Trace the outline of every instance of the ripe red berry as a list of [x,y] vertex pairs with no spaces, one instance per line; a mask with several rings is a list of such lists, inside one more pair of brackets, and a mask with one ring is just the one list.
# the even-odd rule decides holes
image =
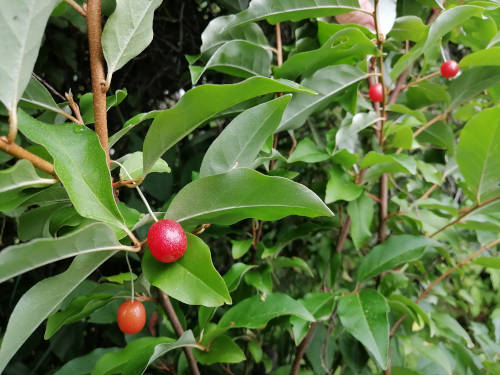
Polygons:
[[183,256],[187,246],[187,240],[186,235],[182,227],[176,221],[168,220],[160,220],[152,225],[149,230],[147,236],[147,243],[152,255],[158,260],[165,263],[171,263]]
[[458,74],[459,70],[459,66],[457,62],[453,60],[448,60],[441,65],[440,70],[443,77],[448,78],[452,78],[456,76]]
[[117,315],[117,319],[118,325],[121,331],[126,334],[133,334],[141,331],[145,324],[146,320],[146,313],[145,309],[143,305],[140,301],[134,300],[128,300],[123,303],[119,307]]
[[383,98],[383,87],[381,83],[374,83],[376,84],[372,84],[369,88],[369,96],[372,102],[382,102]]

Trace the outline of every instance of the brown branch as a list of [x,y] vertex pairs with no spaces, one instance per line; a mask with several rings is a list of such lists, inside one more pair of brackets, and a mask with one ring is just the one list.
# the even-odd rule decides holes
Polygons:
[[283,64],[283,56],[282,45],[281,30],[280,23],[275,24],[276,40],[276,49],[277,61],[277,65],[280,66]]
[[430,235],[429,234],[429,238],[431,238],[442,232],[461,221],[464,218],[476,210],[489,204],[495,201],[500,200],[500,196],[497,196],[483,202],[478,203],[468,209],[463,213],[456,219],[450,222],[439,229]]
[[29,161],[37,168],[47,173],[53,175],[56,179],[57,177],[54,170],[54,166],[49,162],[32,153],[20,146],[14,143],[9,143],[7,137],[0,137],[0,150],[10,154],[15,157],[19,159],[25,159]]
[[440,71],[436,71],[436,72],[431,73],[423,77],[418,78],[415,80],[407,84],[403,89],[404,90],[405,90],[413,86],[418,83],[429,79],[440,75],[441,74]]
[[[379,0],[375,0],[375,9],[374,16],[377,38],[377,44],[380,55],[378,58],[379,64],[380,80],[383,90],[383,94],[381,114],[379,105],[379,115],[381,118],[379,128],[379,144],[383,150],[384,142],[384,126],[386,119],[386,110],[387,94],[384,76],[383,57],[383,49],[384,35],[379,32],[378,25],[378,18],[377,9]],[[386,236],[386,223],[388,211],[388,174],[383,174],[380,179],[380,203],[379,218],[378,243],[385,241]]]
[[411,69],[409,66],[401,75],[400,75],[396,83],[395,87],[390,96],[388,101],[388,105],[395,104],[399,95],[403,90],[407,78]]
[[[480,255],[485,251],[499,244],[500,244],[500,239],[497,239],[483,246],[479,249],[470,255],[465,258],[456,265],[450,268],[431,283],[417,299],[416,302],[417,304],[423,300],[430,292],[436,285],[460,267],[469,263],[473,259]],[[390,336],[393,336],[396,330],[400,324],[404,321],[407,316],[408,315],[404,314],[395,323],[392,328],[390,332]]]
[[73,96],[70,89],[70,92],[65,92],[65,96],[68,101],[69,105],[73,112],[75,116],[75,122],[81,125],[85,125],[81,115],[80,110],[78,105],[74,100]]
[[[158,289],[159,300],[162,307],[168,318],[172,324],[176,333],[180,337],[184,332],[184,331],[176,313],[173,307],[167,294],[162,291],[163,290]],[[183,349],[191,369],[193,375],[200,375],[200,372],[198,368],[197,362],[190,347],[184,347]]]
[[100,141],[101,145],[105,152],[108,164],[109,166],[110,162],[108,139],[107,118],[106,107],[106,89],[101,40],[102,30],[101,5],[101,0],[89,0],[87,4],[87,22],[89,46],[90,66],[91,73],[95,124],[95,129]]
[[112,184],[113,188],[118,188],[124,186],[128,187],[133,188],[137,187],[137,183],[142,182],[144,178],[139,178],[126,180],[122,180],[115,182]]
[[302,359],[306,352],[308,346],[313,336],[315,326],[315,322],[312,322],[308,331],[306,335],[297,348],[295,357],[290,374],[291,375],[297,375],[299,372]]
[[341,253],[344,245],[345,241],[347,238],[352,220],[350,216],[347,216],[347,217],[342,226],[341,229],[337,243],[336,248],[336,252]]
[[65,2],[73,8],[81,15],[84,17],[88,16],[87,15],[86,11],[77,3],[73,0],[65,0]]

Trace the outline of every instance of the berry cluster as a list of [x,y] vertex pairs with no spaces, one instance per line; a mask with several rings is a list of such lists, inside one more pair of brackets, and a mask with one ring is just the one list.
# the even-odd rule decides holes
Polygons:
[[[458,74],[459,70],[459,66],[457,62],[453,60],[448,60],[441,65],[440,69],[441,75],[445,78],[453,78]],[[383,101],[384,94],[383,91],[383,87],[381,83],[374,83],[369,88],[369,96],[370,100],[374,103],[378,103]]]
[[[170,263],[175,261],[183,256],[187,247],[187,237],[181,225],[175,221],[171,220],[161,220],[154,223],[150,228],[147,235],[147,241],[149,249],[154,258],[164,263]],[[146,321],[146,312],[144,306],[140,301],[134,300],[127,300],[118,308],[117,319],[118,325],[121,331],[126,334],[135,334],[142,330]]]

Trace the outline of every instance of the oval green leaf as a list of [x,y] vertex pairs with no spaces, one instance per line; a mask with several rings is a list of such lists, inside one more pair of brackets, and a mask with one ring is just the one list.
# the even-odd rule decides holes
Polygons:
[[184,94],[175,107],[168,109],[157,114],[146,136],[143,149],[144,153],[144,169],[145,174],[150,170],[156,160],[171,147],[195,129],[218,113],[235,105],[255,97],[274,92],[299,92],[312,94],[313,92],[291,81],[278,81],[263,77],[252,77],[240,83],[224,85],[217,85],[209,84],[196,87]]
[[385,370],[388,363],[389,335],[389,331],[390,327],[388,319],[389,306],[385,298],[375,290],[367,289],[357,293],[352,293],[340,298],[338,306],[338,314],[344,328],[365,346],[365,347],[373,356],[379,365]]
[[436,245],[435,241],[424,236],[402,235],[393,235],[385,242],[374,247],[369,254],[364,257],[358,269],[358,282],[364,281],[385,271],[393,268],[401,264],[417,260],[423,255],[426,246]]
[[207,245],[200,238],[187,232],[188,246],[183,256],[177,261],[169,264],[160,262],[153,257],[149,251],[144,254],[142,265],[143,272],[147,280],[153,285],[159,288],[172,297],[184,303],[192,305],[201,305],[209,307],[221,306],[225,303],[231,304],[231,299],[227,287],[223,279],[213,266],[210,251]]
[[37,120],[20,110],[18,114],[19,118],[19,128],[22,133],[33,142],[44,146],[54,159],[54,167],[57,175],[63,184],[70,198],[76,209],[81,216],[118,226],[123,227],[123,218],[116,204],[112,190],[111,179],[106,160],[106,156],[99,142],[97,135],[85,126],[75,124],[49,125]]
[[3,371],[7,364],[24,342],[35,330],[58,306],[72,291],[98,267],[114,254],[114,252],[102,252],[95,254],[85,254],[77,256],[67,270],[60,274],[43,280],[39,282],[25,293],[18,302],[11,315],[5,331],[0,349],[0,373]]
[[292,96],[288,95],[251,108],[243,112],[234,119],[221,133],[215,140],[208,149],[203,159],[200,170],[200,177],[210,176],[215,174],[227,172],[234,168],[250,168],[266,141],[273,133],[279,125],[284,111]]
[[[281,177],[270,177],[249,169],[242,168],[233,170],[227,173],[210,176],[196,180],[185,186],[174,198],[167,211],[166,217],[180,222],[189,227],[199,224],[208,223],[226,225],[230,225],[246,218],[254,218],[268,221],[277,220],[290,215],[297,215],[309,217],[326,216],[333,216],[333,214],[317,195],[306,187],[302,185]],[[215,195],[220,198],[214,200]],[[223,196],[219,192],[224,192]]]

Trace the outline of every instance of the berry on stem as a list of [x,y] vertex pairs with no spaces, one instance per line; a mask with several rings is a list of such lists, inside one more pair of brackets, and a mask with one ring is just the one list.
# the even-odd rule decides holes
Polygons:
[[448,78],[452,78],[456,76],[458,74],[459,70],[459,66],[457,62],[453,60],[448,60],[441,65],[440,70],[443,77]]
[[175,261],[182,257],[187,247],[187,240],[186,235],[181,225],[175,221],[171,220],[161,220],[154,223],[150,228],[147,235],[147,243],[153,257],[162,262],[166,263],[170,263]]
[[128,334],[134,334],[142,330],[145,324],[146,320],[146,313],[145,309],[143,305],[140,301],[134,300],[128,300],[121,304],[118,310],[117,317],[117,322],[120,329],[123,333]]
[[374,83],[376,84],[372,84],[369,88],[369,96],[371,101],[375,103],[380,102],[382,102],[383,98],[383,87],[381,83]]

